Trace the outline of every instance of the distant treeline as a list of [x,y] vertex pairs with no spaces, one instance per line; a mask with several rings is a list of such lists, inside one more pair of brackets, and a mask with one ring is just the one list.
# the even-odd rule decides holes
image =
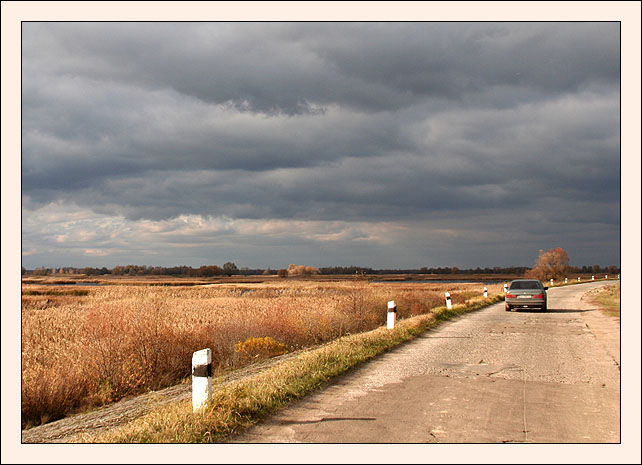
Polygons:
[[123,276],[165,275],[172,276],[200,277],[227,276],[238,274],[250,275],[259,274],[276,274],[276,271],[268,270],[251,270],[247,268],[238,269],[236,265],[231,262],[227,262],[221,267],[214,265],[206,265],[196,268],[189,266],[180,266],[170,267],[158,266],[136,265],[115,266],[114,269],[86,267],[81,268],[75,267],[48,268],[40,267],[33,270],[27,270],[22,266],[22,274],[42,275],[71,274],[82,274],[92,276],[108,275]]
[[[82,274],[91,276],[108,275],[124,275],[133,276],[156,275],[195,277],[207,277],[241,275],[275,275],[281,270],[273,269],[252,269],[244,267],[239,269],[233,262],[227,262],[221,267],[214,265],[206,265],[196,268],[189,266],[176,266],[172,267],[137,265],[116,266],[112,269],[87,267],[81,268],[73,267],[51,268],[40,267],[33,270],[28,270],[22,267],[22,275],[28,274],[38,276],[62,274]],[[375,275],[400,274],[436,274],[440,275],[457,274],[503,274],[521,276],[530,268],[526,267],[494,267],[461,269],[457,267],[424,267],[417,269],[377,269],[356,266],[318,267],[320,275],[356,275],[360,274]],[[570,267],[570,273],[602,273],[615,274],[620,273],[620,268],[613,265],[607,267],[593,266]]]
[[461,269],[457,267],[436,267],[430,268],[424,267],[417,269],[377,269],[353,266],[348,267],[333,267],[319,268],[320,273],[328,275],[339,274],[371,274],[376,275],[399,274],[437,274],[441,275],[448,274],[502,274],[521,275],[529,268],[525,267],[504,267],[482,268],[478,267],[473,269]]

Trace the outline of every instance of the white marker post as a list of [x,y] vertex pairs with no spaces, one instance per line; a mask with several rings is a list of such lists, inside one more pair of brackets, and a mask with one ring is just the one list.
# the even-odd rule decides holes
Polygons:
[[550,286],[553,286],[554,282],[554,280],[552,277],[550,280]]
[[505,283],[503,287],[504,291],[504,293],[507,293],[508,289],[508,285]]
[[394,327],[396,315],[397,308],[395,302],[393,301],[389,301],[387,305],[388,309],[387,316],[387,329],[393,329]]
[[451,297],[449,291],[445,292],[446,305],[447,309],[451,309],[452,307]]
[[580,282],[581,281],[581,277],[578,276],[577,281]]
[[488,296],[488,291],[486,286],[484,286],[483,290],[483,294],[484,298],[487,298]]
[[594,281],[595,280],[595,276],[592,276],[592,280]]
[[193,412],[201,411],[211,402],[212,394],[212,360],[211,349],[207,348],[193,353],[192,362],[192,390]]
[[569,283],[568,282],[568,278],[566,276],[565,280],[565,284]]
[[605,275],[605,279],[608,279],[608,275]]

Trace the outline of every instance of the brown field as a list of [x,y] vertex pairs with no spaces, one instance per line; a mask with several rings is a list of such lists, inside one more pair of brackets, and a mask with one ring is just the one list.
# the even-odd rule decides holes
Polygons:
[[[429,312],[432,308],[444,305],[444,292],[449,291],[455,304],[481,298],[483,283],[420,283],[394,282],[374,283],[362,278],[326,276],[300,280],[261,276],[238,279],[216,279],[219,284],[189,278],[137,277],[86,278],[87,282],[104,282],[105,286],[44,285],[57,281],[82,281],[86,279],[77,276],[24,279],[22,293],[22,419],[24,428],[60,418],[71,413],[98,406],[146,391],[169,386],[190,376],[192,352],[208,347],[212,349],[213,363],[219,373],[245,365],[259,359],[323,343],[347,334],[370,330],[386,323],[386,301],[395,300],[398,307],[397,318],[405,318]],[[489,295],[501,293],[503,284],[488,284]]]

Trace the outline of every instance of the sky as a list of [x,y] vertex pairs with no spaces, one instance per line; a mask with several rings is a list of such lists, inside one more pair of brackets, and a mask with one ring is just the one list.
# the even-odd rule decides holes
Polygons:
[[21,233],[22,264],[25,268],[75,266],[111,267],[129,264],[164,266],[235,263],[239,267],[278,269],[293,263],[318,267],[355,265],[379,268],[534,266],[539,251],[562,246],[574,265],[620,266],[620,23],[616,22],[178,22],[23,22],[22,26]]

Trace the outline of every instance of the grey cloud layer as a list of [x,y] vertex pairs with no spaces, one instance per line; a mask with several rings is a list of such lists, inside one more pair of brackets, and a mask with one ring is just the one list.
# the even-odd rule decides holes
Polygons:
[[413,221],[473,215],[481,210],[500,216],[509,208],[520,207],[553,222],[619,224],[619,103],[620,68],[619,23],[23,23],[22,98],[23,104],[22,183],[24,203],[30,209],[57,200],[75,203],[102,214],[122,215],[131,220],[164,220],[187,214],[230,218],[362,221]]
[[592,81],[612,82],[619,77],[619,26],[615,23],[294,23],[176,23],[145,23],[29,24],[24,25],[25,52],[56,74],[82,75],[99,80],[126,82],[143,87],[171,88],[180,93],[213,103],[232,102],[253,109],[293,113],[307,109],[308,104],[341,104],[369,110],[393,110],[412,105],[427,97],[461,98],[494,88],[515,86],[533,91],[560,92],[576,89]]

